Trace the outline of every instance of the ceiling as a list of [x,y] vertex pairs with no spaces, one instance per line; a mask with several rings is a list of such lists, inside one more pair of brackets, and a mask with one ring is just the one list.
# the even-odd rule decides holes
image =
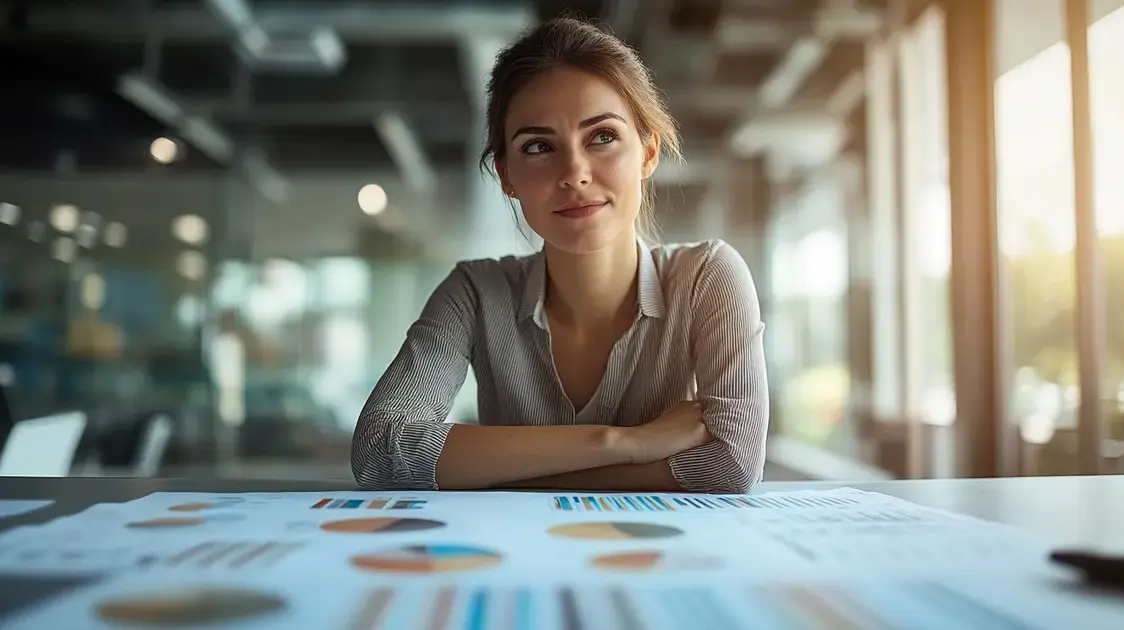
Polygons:
[[[682,130],[688,161],[684,167],[661,169],[662,198],[687,210],[674,213],[685,223],[712,182],[713,164],[734,154],[767,156],[779,176],[818,166],[849,145],[853,106],[862,99],[862,39],[880,28],[890,0],[608,0],[577,2],[498,0],[18,0],[10,3],[0,33],[0,90],[18,97],[0,99],[0,134],[8,148],[0,152],[0,171],[10,173],[142,174],[152,172],[205,174],[253,163],[255,177],[280,179],[346,171],[396,172],[419,188],[432,184],[434,172],[465,171],[477,149],[472,131],[479,87],[466,63],[465,47],[479,41],[509,39],[525,27],[568,10],[603,21],[640,50],[655,72]],[[167,167],[154,166],[147,147],[159,134],[188,140],[185,158]],[[183,127],[185,116],[197,122],[191,130]]]

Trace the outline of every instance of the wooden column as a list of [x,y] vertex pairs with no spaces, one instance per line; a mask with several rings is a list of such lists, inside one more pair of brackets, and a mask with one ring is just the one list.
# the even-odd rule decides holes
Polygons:
[[1088,42],[1088,0],[1066,0],[1066,37],[1070,50],[1074,164],[1076,245],[1075,250],[1076,284],[1076,318],[1080,395],[1078,426],[1078,471],[1083,474],[1098,474],[1104,469],[1104,459],[1101,454],[1104,426],[1101,410],[1101,380],[1105,364],[1103,350],[1106,342],[1104,297],[1105,293],[1099,256],[1094,199],[1094,180]]
[[997,231],[994,100],[994,0],[942,0],[946,23],[950,188],[952,219],[951,305],[957,413],[957,476],[985,477],[1016,473],[1012,466],[1017,461],[1005,419],[1007,386],[1004,361],[1007,335]]

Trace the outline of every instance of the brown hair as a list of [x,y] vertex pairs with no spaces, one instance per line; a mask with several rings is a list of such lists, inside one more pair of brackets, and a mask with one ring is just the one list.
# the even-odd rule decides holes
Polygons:
[[[661,152],[670,157],[681,158],[678,129],[650,72],[635,50],[611,33],[602,30],[594,24],[570,17],[559,17],[538,25],[498,54],[487,85],[486,142],[479,162],[482,170],[504,159],[506,151],[504,126],[510,104],[515,95],[536,77],[556,67],[565,66],[584,71],[604,79],[616,88],[631,109],[641,137],[647,141],[654,133],[659,139]],[[654,222],[651,214],[653,192],[650,179],[645,183],[641,212],[642,227],[647,232],[654,232]]]

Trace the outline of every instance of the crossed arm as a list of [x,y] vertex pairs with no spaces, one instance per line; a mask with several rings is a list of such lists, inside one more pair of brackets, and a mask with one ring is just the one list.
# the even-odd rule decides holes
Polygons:
[[706,263],[695,288],[694,320],[691,334],[702,419],[711,439],[690,448],[660,453],[658,443],[667,434],[641,427],[608,427],[593,425],[537,426],[494,426],[452,425],[443,422],[467,372],[475,328],[476,294],[464,270],[458,267],[439,285],[408,333],[404,345],[368,399],[353,436],[352,465],[357,482],[364,487],[383,489],[555,488],[597,490],[744,492],[761,478],[768,403],[764,373],[760,313],[748,268],[737,253],[723,243]]

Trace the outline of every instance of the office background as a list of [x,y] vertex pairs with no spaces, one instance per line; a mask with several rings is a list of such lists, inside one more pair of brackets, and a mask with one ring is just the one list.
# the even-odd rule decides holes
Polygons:
[[[427,295],[458,258],[533,252],[534,236],[515,221],[493,181],[478,172],[485,76],[496,51],[528,26],[568,9],[601,20],[638,49],[656,73],[684,137],[686,160],[657,170],[657,217],[664,241],[722,237],[739,249],[755,274],[764,310],[773,409],[767,478],[867,479],[1124,472],[1124,128],[1124,0],[607,0],[603,1],[103,0],[0,2],[0,378],[18,420],[81,409],[90,420],[75,458],[74,474],[346,478],[350,438],[357,414]],[[157,417],[171,419],[171,432],[156,467],[139,465],[138,445]],[[475,421],[471,377],[454,407],[456,421]]]

